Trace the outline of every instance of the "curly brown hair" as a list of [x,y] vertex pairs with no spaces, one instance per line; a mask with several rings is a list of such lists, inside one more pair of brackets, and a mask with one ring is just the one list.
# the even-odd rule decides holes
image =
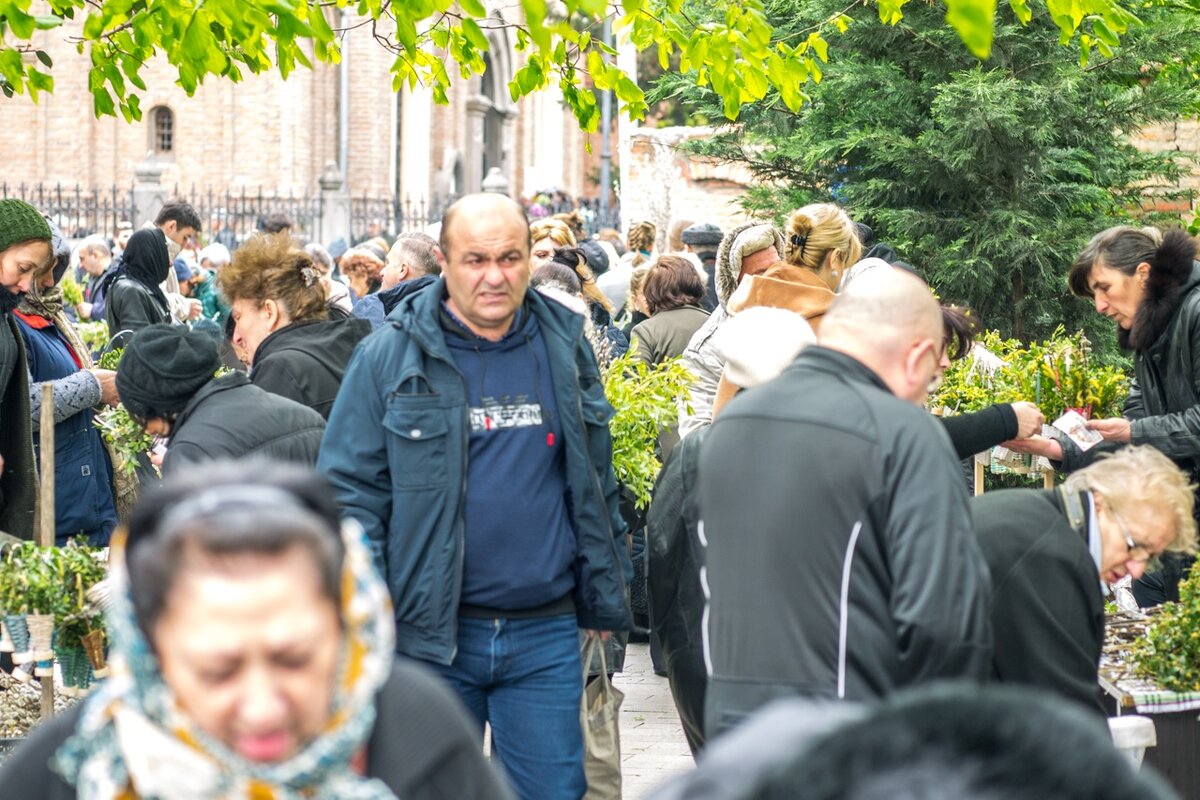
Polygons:
[[229,303],[246,299],[261,306],[266,300],[273,300],[280,304],[292,322],[322,320],[328,318],[324,288],[320,280],[320,272],[309,255],[298,248],[286,234],[252,236],[234,252],[231,263],[222,268],[217,275],[218,288]]
[[367,281],[368,293],[376,292],[382,284],[382,273],[385,267],[385,262],[381,260],[370,250],[360,245],[351,249],[344,253],[339,263],[339,267],[342,273],[349,280],[357,278]]

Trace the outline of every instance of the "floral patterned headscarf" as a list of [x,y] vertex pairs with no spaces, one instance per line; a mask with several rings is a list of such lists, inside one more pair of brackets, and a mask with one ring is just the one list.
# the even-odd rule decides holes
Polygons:
[[180,709],[171,689],[164,683],[158,661],[136,622],[126,569],[124,535],[114,536],[111,560],[112,604],[106,617],[112,645],[113,676],[87,700],[74,734],[57,753],[54,766],[77,790],[79,800],[126,800],[130,798],[170,798],[174,800],[243,800],[394,800],[394,794],[381,782],[354,773],[350,762],[370,736],[375,724],[375,697],[390,673],[394,647],[394,623],[388,592],[375,570],[358,525],[349,521],[340,529],[345,552],[341,578],[343,633],[331,714],[322,733],[285,762],[261,763],[246,760],[204,732]]

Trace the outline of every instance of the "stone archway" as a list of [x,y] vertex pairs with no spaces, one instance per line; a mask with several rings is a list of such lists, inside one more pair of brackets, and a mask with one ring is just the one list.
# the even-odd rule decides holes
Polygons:
[[507,85],[512,76],[510,47],[506,30],[490,31],[489,40],[490,51],[484,54],[485,70],[482,75],[473,77],[469,84],[469,95],[466,102],[467,116],[467,146],[464,158],[466,168],[465,183],[468,191],[480,191],[483,179],[492,168],[497,168],[512,182],[513,123],[517,113],[509,99]]

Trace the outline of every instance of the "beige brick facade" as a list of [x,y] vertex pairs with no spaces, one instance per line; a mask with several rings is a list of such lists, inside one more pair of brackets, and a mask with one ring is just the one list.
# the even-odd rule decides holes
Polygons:
[[[211,76],[190,99],[175,83],[174,71],[164,62],[151,64],[143,73],[149,90],[142,93],[143,120],[129,125],[123,119],[95,118],[87,85],[88,54],[76,54],[69,26],[39,35],[38,45],[54,58],[55,94],[43,96],[38,106],[22,96],[4,102],[5,134],[0,140],[3,180],[11,185],[37,183],[126,188],[133,182],[134,170],[153,151],[154,108],[167,107],[173,114],[174,151],[155,155],[164,168],[162,182],[169,190],[263,191],[268,194],[315,194],[323,169],[338,158],[339,66],[318,64],[313,71],[299,69],[284,82],[276,73],[248,77],[239,84]],[[435,106],[427,89],[392,93],[390,69],[394,56],[373,40],[369,26],[348,31],[343,47],[349,76],[349,133],[347,184],[354,197],[398,195],[414,200],[478,190],[489,166],[500,166],[514,194],[523,194],[543,187],[526,183],[526,176],[557,185],[573,195],[594,195],[596,187],[586,182],[584,136],[552,91],[511,103],[506,84],[521,62],[502,30],[492,32],[492,72],[463,81],[453,66],[449,106]],[[550,136],[562,142],[558,148],[537,147]]]
[[[1144,150],[1151,152],[1177,151],[1200,155],[1200,120],[1182,120],[1172,123],[1155,126],[1145,129],[1134,140],[1135,145]],[[1156,210],[1181,214],[1189,221],[1200,208],[1200,171],[1193,170],[1180,181],[1180,188],[1193,191],[1191,200],[1181,199],[1154,198],[1147,204]]]

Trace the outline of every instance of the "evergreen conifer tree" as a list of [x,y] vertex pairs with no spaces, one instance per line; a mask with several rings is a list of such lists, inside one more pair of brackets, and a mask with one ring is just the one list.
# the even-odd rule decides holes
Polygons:
[[[957,46],[940,3],[908,3],[903,20],[894,26],[882,24],[872,8],[859,7],[844,34],[830,37],[830,57],[820,84],[806,86],[808,102],[795,114],[774,96],[744,111],[740,122],[695,147],[702,153],[745,165],[762,181],[745,200],[750,209],[785,220],[787,211],[807,202],[837,200],[923,274],[944,299],[968,303],[987,326],[1024,339],[1047,335],[1058,323],[1089,328],[1102,356],[1116,355],[1112,327],[1067,293],[1064,273],[1091,235],[1111,225],[1155,216],[1143,213],[1147,192],[1170,198],[1191,164],[1186,153],[1143,153],[1129,139],[1145,126],[1197,112],[1200,83],[1196,71],[1200,49],[1200,12],[1178,6],[1148,5],[1139,10],[1145,25],[1130,29],[1118,48],[1098,43],[1082,65],[1078,48],[1059,46],[1060,31],[1042,14],[1023,27],[1008,9],[998,10],[992,58],[981,63]],[[844,8],[838,0],[776,0],[769,12],[774,23],[801,36]],[[674,96],[716,119],[720,101],[683,75],[666,75],[656,87],[656,97]]]

